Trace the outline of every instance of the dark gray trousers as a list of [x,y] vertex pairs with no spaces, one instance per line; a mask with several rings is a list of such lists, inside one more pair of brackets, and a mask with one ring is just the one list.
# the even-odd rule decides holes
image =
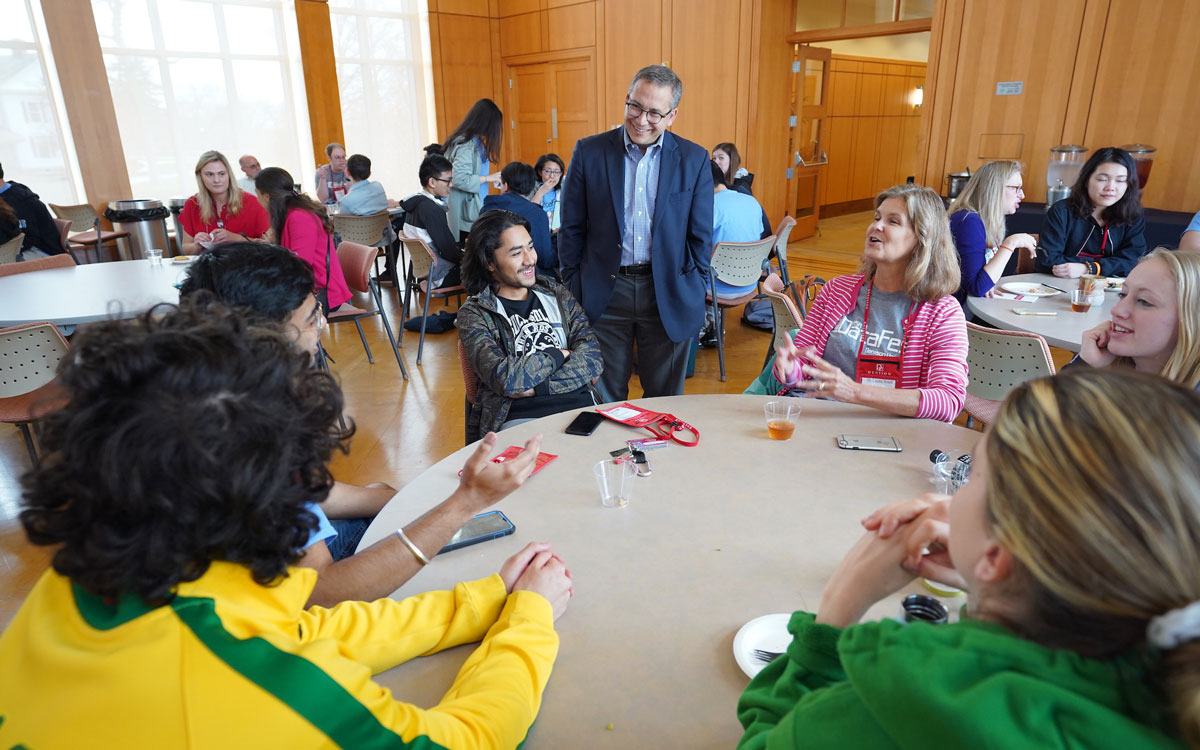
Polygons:
[[633,349],[636,341],[639,377],[646,397],[683,395],[690,342],[687,338],[681,342],[672,342],[664,329],[659,313],[652,275],[630,276],[618,274],[612,299],[601,317],[590,325],[598,338],[604,364],[604,370],[598,385],[602,398],[606,401],[621,401],[628,398],[628,385],[633,367]]

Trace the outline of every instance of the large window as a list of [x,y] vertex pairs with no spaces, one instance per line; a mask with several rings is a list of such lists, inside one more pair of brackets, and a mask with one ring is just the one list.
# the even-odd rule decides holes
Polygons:
[[57,88],[57,79],[36,0],[0,0],[0,85],[0,159],[6,179],[26,184],[47,203],[72,204],[82,202],[76,162]]
[[311,181],[313,172],[307,111],[304,100],[293,0],[93,0],[92,5],[134,197],[163,199],[195,193],[194,167],[200,154],[213,148],[226,154],[239,178],[237,159],[243,154],[253,154],[263,166],[283,166],[297,179]]
[[432,97],[432,71],[426,3],[415,0],[329,0],[345,142],[348,154],[362,153],[372,160],[372,179],[380,181],[391,198],[403,198],[419,189],[417,174],[424,146],[437,138]]

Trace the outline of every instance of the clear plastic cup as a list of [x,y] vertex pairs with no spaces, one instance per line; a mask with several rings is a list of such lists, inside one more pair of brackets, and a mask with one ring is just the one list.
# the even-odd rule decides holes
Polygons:
[[598,462],[593,468],[593,472],[599,487],[602,506],[614,508],[627,506],[631,499],[636,467],[632,460],[618,461],[611,459]]
[[778,401],[771,401],[764,405],[764,412],[768,434],[771,439],[778,440],[787,440],[791,438],[794,432],[797,420],[801,412],[801,405],[799,399],[789,399]]
[[153,248],[145,250],[146,256],[152,266],[158,266],[162,264],[163,253],[162,249]]

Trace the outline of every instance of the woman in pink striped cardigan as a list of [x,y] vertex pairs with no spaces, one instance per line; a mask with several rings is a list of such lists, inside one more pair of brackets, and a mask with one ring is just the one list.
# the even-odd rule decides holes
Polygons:
[[928,187],[901,184],[877,195],[875,216],[868,228],[860,273],[831,279],[821,290],[794,341],[778,350],[773,370],[775,378],[788,389],[814,393],[843,402],[869,406],[898,415],[953,421],[962,409],[967,381],[967,336],[963,311],[952,295],[959,285],[960,269],[941,198]]

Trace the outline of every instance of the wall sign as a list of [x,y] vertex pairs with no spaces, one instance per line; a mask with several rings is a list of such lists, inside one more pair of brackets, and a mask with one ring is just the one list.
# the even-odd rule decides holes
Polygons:
[[1023,88],[1023,81],[1017,81],[1013,82],[998,82],[996,85],[996,95],[1000,96],[1021,95]]

